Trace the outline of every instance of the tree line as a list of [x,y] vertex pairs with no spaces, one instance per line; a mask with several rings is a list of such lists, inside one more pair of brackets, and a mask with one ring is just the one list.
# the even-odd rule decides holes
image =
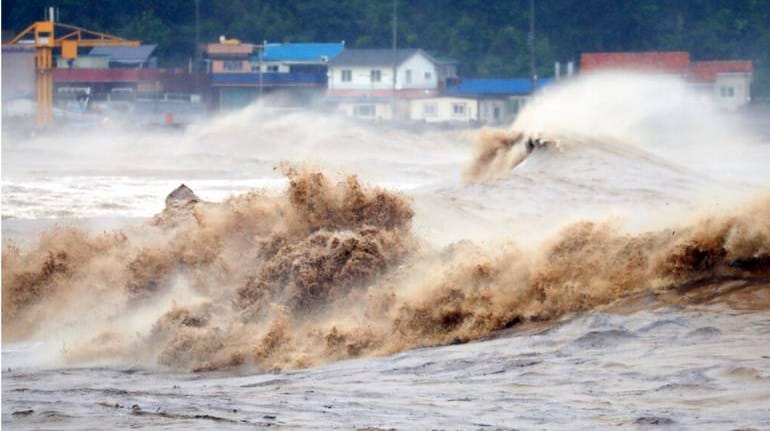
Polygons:
[[[684,50],[690,52],[694,60],[730,59],[753,59],[755,67],[754,97],[770,98],[770,0],[648,0],[631,2],[612,0],[535,0],[536,27],[534,40],[537,69],[540,76],[552,75],[554,61],[578,61],[581,52],[614,51]],[[397,42],[400,47],[422,48],[440,57],[450,57],[459,61],[459,71],[462,76],[485,77],[527,76],[529,72],[529,0],[396,0],[398,23]],[[201,42],[215,41],[221,35],[252,42],[345,42],[348,47],[391,47],[393,0],[197,0],[200,20],[198,28]],[[160,65],[169,67],[186,65],[195,52],[196,0],[2,0],[2,30],[18,32],[33,21],[41,19],[45,6],[57,6],[61,22],[157,44]]]

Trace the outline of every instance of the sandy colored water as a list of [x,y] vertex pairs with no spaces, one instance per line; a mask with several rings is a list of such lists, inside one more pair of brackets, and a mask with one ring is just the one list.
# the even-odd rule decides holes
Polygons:
[[[512,130],[549,142],[521,158],[502,151],[483,182],[462,180],[474,157],[473,142],[486,139],[477,130],[394,129],[313,113],[267,118],[257,106],[180,132],[141,132],[127,127],[29,136],[3,135],[3,426],[16,429],[272,427],[293,429],[593,429],[666,427],[670,429],[764,429],[770,427],[770,315],[768,315],[768,192],[770,190],[770,144],[738,117],[680,101],[690,100],[678,84],[637,77],[615,77],[599,87],[591,79],[558,88],[534,102],[512,126]],[[308,258],[353,238],[352,253],[369,258],[380,253],[371,273],[359,270],[367,265],[340,265],[346,275],[341,302],[313,297],[313,313],[305,312],[306,296],[283,297],[284,292],[296,292]],[[148,226],[150,218],[164,209],[164,197],[182,182],[207,203],[191,213],[195,217]],[[286,161],[326,175],[329,184],[300,199],[277,167]],[[29,284],[42,294],[10,308],[8,288]],[[268,274],[268,296],[253,295],[247,308],[234,307],[233,294],[263,292],[253,280]],[[628,103],[655,88],[681,98],[651,105]],[[262,254],[271,237],[288,248],[268,259]],[[344,178],[357,173],[363,195]],[[320,282],[330,293],[344,284]],[[10,243],[21,246],[16,254],[5,254]],[[124,292],[150,292],[139,300]],[[223,208],[214,203],[236,194]],[[516,297],[523,291],[533,295],[523,302]]]

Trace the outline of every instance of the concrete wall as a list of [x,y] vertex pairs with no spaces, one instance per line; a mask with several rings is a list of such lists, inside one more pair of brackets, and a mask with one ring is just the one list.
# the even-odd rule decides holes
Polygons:
[[396,89],[435,89],[438,85],[438,76],[435,65],[423,55],[419,54],[415,54],[397,68],[397,78]]
[[743,73],[726,73],[717,75],[713,88],[713,95],[716,105],[727,110],[735,110],[748,103],[750,100],[751,74]]
[[391,103],[377,102],[373,102],[369,103],[365,102],[349,103],[341,103],[337,105],[337,109],[348,116],[368,120],[389,120],[393,118],[393,111]]
[[3,101],[22,98],[36,99],[35,76],[35,50],[23,50],[2,48],[2,97]]
[[504,121],[505,121],[508,116],[506,110],[506,105],[504,100],[500,99],[481,99],[479,102],[479,121],[480,121],[486,124],[499,124]]

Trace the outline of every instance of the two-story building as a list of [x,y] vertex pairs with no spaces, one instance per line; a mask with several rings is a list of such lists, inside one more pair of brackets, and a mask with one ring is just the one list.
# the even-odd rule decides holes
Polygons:
[[409,118],[409,99],[435,97],[447,84],[457,79],[456,64],[453,60],[438,60],[420,49],[346,49],[329,62],[328,86],[326,102],[335,105],[340,110],[351,116],[369,119]]
[[641,72],[670,76],[683,79],[692,84],[694,88],[710,96],[717,106],[726,110],[735,110],[751,101],[750,93],[753,76],[753,63],[749,61],[691,61],[689,52],[673,51],[675,52],[623,52],[583,53],[581,57],[581,73],[588,73],[613,70]]
[[225,40],[221,43],[208,45],[206,52],[210,66],[211,85],[219,108],[225,110],[237,109],[248,105],[263,96],[270,106],[289,108],[309,105],[312,100],[322,97],[327,87],[327,64],[344,49],[344,42],[336,43],[265,43],[257,45]]

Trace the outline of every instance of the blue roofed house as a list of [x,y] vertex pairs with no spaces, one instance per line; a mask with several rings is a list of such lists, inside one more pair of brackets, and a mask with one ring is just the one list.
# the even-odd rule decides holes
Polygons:
[[[532,93],[532,81],[527,78],[476,78],[472,79],[463,79],[457,84],[446,88],[440,96],[413,100],[410,107],[410,119],[428,122],[479,122],[487,124],[496,124],[510,121],[524,105]],[[537,90],[551,83],[551,79],[540,79],[537,84]]]
[[211,85],[214,90],[220,109],[228,110],[241,108],[264,96],[267,104],[274,107],[295,108],[309,105],[311,101],[325,93],[327,82],[327,63],[344,49],[344,42],[336,43],[265,43],[261,45],[234,43],[227,41],[227,43],[209,44],[207,51],[210,63]]

